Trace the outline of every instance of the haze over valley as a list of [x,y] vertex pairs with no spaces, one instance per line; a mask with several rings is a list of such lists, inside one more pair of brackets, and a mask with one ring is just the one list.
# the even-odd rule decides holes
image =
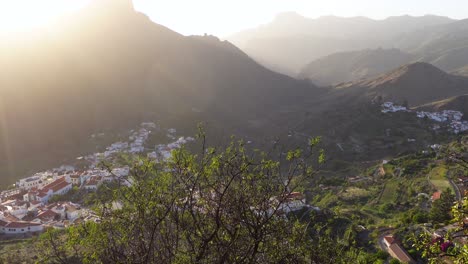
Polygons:
[[[61,258],[79,263],[90,258],[99,263],[157,263],[248,263],[344,263],[353,258],[354,263],[392,263],[392,259],[408,263],[442,260],[441,249],[424,256],[426,248],[415,246],[412,235],[435,234],[443,229],[466,232],[465,211],[460,216],[449,211],[452,205],[466,206],[468,137],[468,19],[450,17],[451,13],[423,15],[401,15],[376,18],[319,14],[316,18],[308,18],[296,12],[280,12],[269,22],[223,36],[182,34],[157,22],[155,6],[172,10],[168,3],[125,0],[84,1],[45,24],[29,30],[4,30],[0,36],[0,199],[0,241],[22,237],[31,244],[14,247],[0,243],[0,250],[6,263],[29,263],[35,258],[50,264]],[[467,258],[466,240],[450,239],[455,253],[450,258],[461,263]],[[72,246],[51,252],[40,247],[52,241],[68,241]],[[183,24],[187,31],[205,23],[196,15],[191,26],[188,14]],[[58,231],[38,244],[30,239],[50,229]],[[257,14],[264,16],[283,7],[275,3]],[[84,243],[78,247],[72,239],[77,233]],[[233,25],[225,22],[225,31],[233,31]],[[83,232],[89,224],[96,233]],[[243,1],[232,12],[241,12]],[[290,243],[297,245],[297,251],[290,251]],[[203,0],[198,7],[211,8]],[[268,230],[257,234],[252,230]],[[326,10],[327,3],[318,6]]]

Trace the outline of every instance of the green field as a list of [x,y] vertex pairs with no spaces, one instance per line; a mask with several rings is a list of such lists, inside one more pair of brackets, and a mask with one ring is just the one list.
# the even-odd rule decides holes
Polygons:
[[395,180],[391,180],[386,183],[385,188],[382,195],[380,199],[380,202],[383,203],[393,202],[395,197],[395,194],[398,190],[398,182]]
[[429,179],[431,183],[437,190],[442,191],[443,191],[448,188],[452,189],[452,187],[446,177],[447,171],[448,170],[444,167],[437,167],[433,169],[432,169],[430,173],[429,174]]
[[344,200],[348,200],[359,199],[367,197],[370,195],[370,191],[361,188],[353,187],[349,187],[343,191],[340,195]]

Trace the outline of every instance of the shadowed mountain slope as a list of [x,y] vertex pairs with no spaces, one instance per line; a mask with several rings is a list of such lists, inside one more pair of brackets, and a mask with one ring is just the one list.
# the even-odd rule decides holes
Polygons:
[[409,105],[414,106],[432,102],[453,96],[465,94],[468,90],[468,79],[463,77],[448,74],[430,64],[418,62],[400,67],[388,73],[381,75],[374,79],[357,81],[338,85],[336,89],[341,90],[345,93],[351,93],[362,94],[369,98],[375,99],[380,96],[384,100],[388,100],[401,103],[407,102]]
[[299,78],[309,79],[319,85],[329,85],[375,77],[410,62],[415,59],[415,56],[401,51],[397,49],[378,49],[374,50],[367,50],[336,53],[316,60],[306,66],[299,75]]
[[249,120],[261,120],[261,124],[274,124],[266,120],[276,112],[302,105],[322,90],[306,82],[301,82],[273,72],[259,65],[233,45],[211,36],[199,37],[185,37],[151,21],[143,14],[135,12],[130,1],[100,0],[71,17],[64,18],[51,29],[35,34],[4,38],[0,43],[0,63],[3,73],[1,78],[0,103],[0,166],[2,174],[19,176],[36,169],[45,168],[94,149],[94,146],[85,144],[92,133],[128,127],[148,119],[195,126],[198,121],[215,121],[228,131],[239,134],[246,133],[251,127]]

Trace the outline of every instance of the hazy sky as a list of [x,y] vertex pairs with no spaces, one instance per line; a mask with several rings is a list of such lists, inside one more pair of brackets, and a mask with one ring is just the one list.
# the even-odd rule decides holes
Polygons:
[[[271,21],[278,12],[295,11],[307,17],[316,17],[324,15],[351,16],[365,16],[377,19],[381,19],[390,16],[406,14],[414,15],[437,14],[459,19],[468,17],[468,0],[133,0],[136,9],[145,13],[153,20],[183,34],[200,34],[207,33],[217,35],[222,37],[244,29],[253,27]],[[51,17],[56,16],[61,13],[76,9],[85,4],[91,0],[0,0],[0,29],[19,27],[28,27],[35,24],[39,24]]]
[[196,34],[209,33],[221,36],[225,36],[238,31],[271,21],[277,13],[288,11],[295,11],[302,15],[309,17],[317,17],[325,15],[350,16],[365,16],[377,19],[381,19],[391,16],[407,14],[414,15],[437,14],[459,19],[468,17],[468,0],[231,0],[168,0],[164,1],[154,0],[134,0],[135,7],[146,13],[154,20],[184,34]]

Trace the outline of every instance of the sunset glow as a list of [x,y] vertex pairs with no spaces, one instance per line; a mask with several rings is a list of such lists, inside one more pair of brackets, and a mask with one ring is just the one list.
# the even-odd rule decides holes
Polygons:
[[23,0],[0,0],[0,32],[4,34],[26,31],[30,31],[45,26],[52,21],[60,16],[72,11],[76,10],[85,5],[89,1],[83,0]]
[[[269,22],[279,13],[293,11],[307,17],[314,18],[322,16],[333,15],[347,17],[364,16],[376,19],[383,19],[389,16],[406,14],[416,16],[428,14],[435,14],[447,16],[454,18],[463,18],[467,3],[462,0],[447,0],[445,6],[440,6],[438,0],[390,1],[358,0],[354,1],[334,0],[323,1],[319,0],[240,0],[236,1],[226,0],[201,0],[197,1],[181,0],[133,0],[135,9],[146,14],[155,22],[166,26],[184,35],[208,33],[223,37],[245,29]],[[89,2],[101,0],[0,0],[0,33],[32,30],[39,27],[43,27],[58,17],[87,5]]]

